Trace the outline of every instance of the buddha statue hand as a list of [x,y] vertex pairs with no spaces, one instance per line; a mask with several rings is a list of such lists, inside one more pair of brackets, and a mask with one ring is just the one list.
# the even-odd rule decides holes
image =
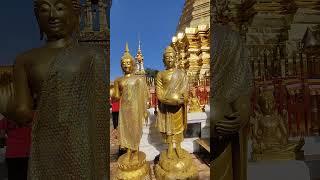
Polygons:
[[237,133],[240,129],[242,120],[241,122],[240,116],[238,112],[237,112],[230,115],[225,115],[223,119],[217,122],[216,127],[216,132],[221,135],[229,135]]
[[180,105],[185,103],[185,98],[183,96],[179,96],[176,94],[175,94],[170,98],[166,98],[162,100],[163,103],[171,105]]
[[185,101],[185,99],[183,95],[177,94],[176,93],[172,95],[172,99],[175,103],[176,105],[183,104]]

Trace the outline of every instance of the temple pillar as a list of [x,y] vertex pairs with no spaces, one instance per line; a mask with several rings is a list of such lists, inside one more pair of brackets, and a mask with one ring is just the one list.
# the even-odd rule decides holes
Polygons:
[[319,118],[318,113],[318,96],[315,90],[311,90],[311,103],[312,101],[311,108],[311,124],[310,131],[313,133],[316,129],[318,118]]
[[93,19],[92,12],[93,14],[92,8],[92,4],[90,0],[87,0],[86,5],[85,3],[86,15],[85,14],[86,19],[85,24],[84,31],[93,31]]
[[108,27],[107,27],[108,25],[107,24],[106,9],[107,5],[101,1],[99,3],[99,14],[100,30],[101,32],[105,31]]
[[188,76],[191,83],[193,84],[197,82],[201,65],[202,65],[201,60],[199,57],[200,52],[200,39],[198,35],[198,29],[196,28],[186,28],[185,33],[186,36],[188,40],[189,44],[187,51],[188,52],[187,56],[187,60],[189,65],[189,69],[187,71]]
[[201,52],[200,57],[202,61],[202,65],[200,71],[199,78],[204,80],[205,82],[205,76],[209,74],[206,73],[210,73],[210,50],[209,33],[209,26],[207,25],[202,25],[198,26],[198,27],[201,46]]

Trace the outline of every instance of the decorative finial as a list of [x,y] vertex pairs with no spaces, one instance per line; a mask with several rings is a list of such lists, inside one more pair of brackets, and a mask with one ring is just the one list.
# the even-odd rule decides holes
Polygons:
[[141,51],[141,42],[139,38],[138,51]]
[[139,38],[138,47],[138,51],[135,57],[135,59],[139,62],[137,63],[142,63],[144,59],[141,48],[141,42]]
[[129,51],[129,49],[128,42],[126,42],[125,52],[124,53],[121,59],[121,60],[128,59],[132,59],[130,60],[134,61],[134,59],[131,55]]
[[128,42],[126,42],[125,52],[129,52],[129,49]]

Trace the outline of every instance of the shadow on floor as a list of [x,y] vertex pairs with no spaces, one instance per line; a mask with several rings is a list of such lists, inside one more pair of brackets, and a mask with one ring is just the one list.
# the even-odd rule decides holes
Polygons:
[[1,161],[0,164],[0,180],[6,180],[7,178],[7,172],[6,165],[4,161]]

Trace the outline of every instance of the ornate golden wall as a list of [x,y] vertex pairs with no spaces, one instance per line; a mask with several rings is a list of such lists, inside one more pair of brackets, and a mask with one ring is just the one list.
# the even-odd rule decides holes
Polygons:
[[178,64],[182,64],[187,71],[187,73],[192,83],[196,83],[200,80],[205,80],[206,77],[209,77],[210,73],[210,40],[209,42],[210,32],[209,25],[200,25],[196,28],[192,27],[187,27],[184,32],[179,33],[172,38],[171,46],[178,52],[179,56],[179,60]]
[[171,46],[178,52],[179,56],[179,61],[178,63],[183,65],[187,72],[192,84],[197,84],[201,81],[202,82],[209,77],[210,73],[210,39],[209,41],[210,33],[210,0],[186,0],[184,6],[179,22],[176,35],[172,37],[172,41]]

